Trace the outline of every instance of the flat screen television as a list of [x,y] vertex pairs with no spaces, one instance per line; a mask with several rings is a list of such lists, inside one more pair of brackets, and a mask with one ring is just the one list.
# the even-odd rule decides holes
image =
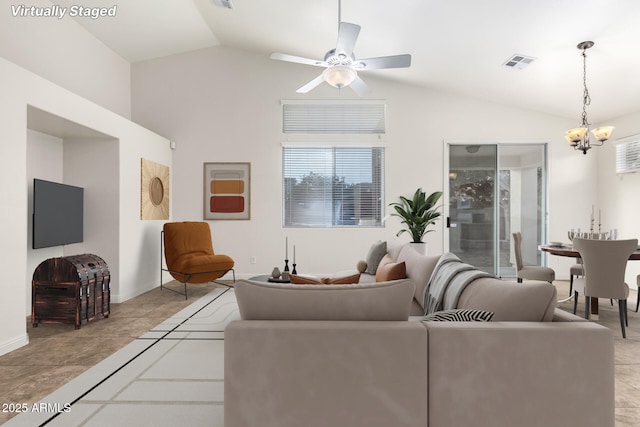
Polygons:
[[83,204],[84,188],[42,180],[34,178],[33,203],[33,249],[83,242]]

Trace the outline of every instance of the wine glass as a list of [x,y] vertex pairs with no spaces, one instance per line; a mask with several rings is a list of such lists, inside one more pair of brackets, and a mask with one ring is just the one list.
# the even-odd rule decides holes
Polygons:
[[573,229],[571,229],[568,233],[568,237],[571,242],[572,242],[576,234],[575,230]]

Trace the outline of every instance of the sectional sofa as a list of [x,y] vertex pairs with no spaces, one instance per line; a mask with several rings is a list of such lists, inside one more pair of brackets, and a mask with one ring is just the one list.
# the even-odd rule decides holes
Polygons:
[[423,293],[440,256],[423,257],[408,246],[389,247],[387,253],[396,262],[405,263],[407,279],[377,282],[364,271],[358,285],[285,285],[238,280],[235,290],[242,320],[230,322],[225,331],[225,427],[339,427],[385,427],[396,426],[461,427],[614,426],[614,348],[612,331],[555,308],[555,286],[544,282],[519,283],[484,277],[471,281],[458,298],[457,307],[493,313],[491,322],[424,321]]

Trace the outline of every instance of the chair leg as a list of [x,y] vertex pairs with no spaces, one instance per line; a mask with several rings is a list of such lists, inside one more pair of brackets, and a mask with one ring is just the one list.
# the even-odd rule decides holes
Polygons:
[[625,324],[625,320],[626,314],[625,316],[626,309],[625,304],[626,300],[620,300],[618,301],[619,305],[619,312],[621,328],[623,338],[626,338]]
[[590,318],[590,297],[585,295],[585,319],[589,320]]
[[574,293],[574,301],[573,314],[575,315],[577,311],[578,297],[578,293],[576,290]]
[[625,315],[625,322],[627,328],[629,326],[628,317],[628,306],[626,298],[624,301]]
[[640,287],[637,292],[637,300],[635,312],[636,311],[637,313],[640,305]]
[[573,284],[574,276],[572,275],[570,275],[570,285],[569,294],[571,297],[573,290]]

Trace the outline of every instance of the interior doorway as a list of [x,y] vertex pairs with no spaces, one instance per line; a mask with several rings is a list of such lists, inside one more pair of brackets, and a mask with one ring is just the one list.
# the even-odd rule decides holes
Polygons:
[[444,245],[446,250],[455,254],[462,260],[483,270],[501,277],[515,277],[516,273],[512,236],[512,232],[519,231],[523,234],[523,257],[525,264],[543,265],[546,261],[537,246],[546,241],[547,231],[547,145],[543,143],[520,144],[490,143],[485,144],[449,143],[446,150],[448,176],[446,182],[444,211],[447,222]]

